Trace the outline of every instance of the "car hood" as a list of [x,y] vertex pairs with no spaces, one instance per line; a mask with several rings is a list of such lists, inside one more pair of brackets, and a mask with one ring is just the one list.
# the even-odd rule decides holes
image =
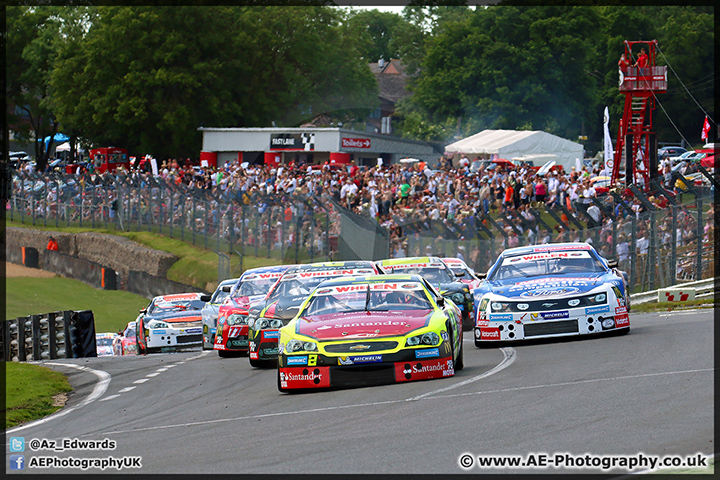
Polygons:
[[371,338],[408,335],[408,333],[428,325],[432,316],[433,312],[427,310],[407,311],[399,312],[352,312],[341,314],[318,315],[309,317],[301,317],[296,320],[295,327],[295,332],[322,341],[345,340],[361,338]]
[[525,300],[537,298],[581,295],[587,293],[606,282],[612,280],[620,280],[613,275],[605,273],[591,273],[587,274],[559,275],[552,276],[532,277],[522,280],[515,279],[499,281],[486,281],[476,292],[481,291],[485,294],[489,292],[512,299]]
[[166,322],[171,323],[178,322],[182,322],[199,321],[202,319],[200,310],[191,310],[186,312],[173,312],[161,315],[156,315],[154,314],[146,317],[145,321],[146,325],[150,320],[157,320]]

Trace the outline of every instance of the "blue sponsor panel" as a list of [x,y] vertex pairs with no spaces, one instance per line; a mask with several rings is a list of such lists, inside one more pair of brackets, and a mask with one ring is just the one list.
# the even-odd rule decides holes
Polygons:
[[422,358],[429,358],[438,357],[440,356],[438,348],[434,348],[432,349],[415,350],[415,357],[419,359]]
[[286,362],[288,366],[293,365],[307,365],[308,360],[308,356],[289,356],[291,357],[287,357],[287,362]]
[[202,328],[200,327],[196,327],[198,328],[194,328],[186,329],[185,332],[187,334],[193,334],[202,333]]
[[513,320],[513,318],[512,314],[490,314],[489,316],[489,320]]
[[262,337],[265,339],[278,339],[280,336],[279,330],[270,330],[268,331],[262,330]]
[[217,329],[216,328],[212,328],[209,330],[211,334],[215,334]]
[[609,306],[605,305],[606,306],[591,307],[585,308],[585,314],[593,314],[609,312]]
[[546,312],[542,313],[542,318],[547,320],[548,319],[554,319],[569,318],[569,312],[567,311],[557,311],[553,312]]
[[166,330],[164,329],[154,329],[150,332],[153,334],[166,334]]
[[382,362],[382,355],[369,355],[367,356],[350,356],[349,358],[352,362],[356,364],[363,363],[377,363]]

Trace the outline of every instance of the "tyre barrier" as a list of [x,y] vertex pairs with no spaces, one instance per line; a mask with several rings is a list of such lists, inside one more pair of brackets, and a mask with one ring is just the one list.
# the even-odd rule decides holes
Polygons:
[[3,321],[0,330],[0,348],[2,348],[2,357],[6,362],[13,361],[21,362],[65,358],[97,357],[95,334],[94,315],[91,310],[74,311],[68,310],[27,316]]

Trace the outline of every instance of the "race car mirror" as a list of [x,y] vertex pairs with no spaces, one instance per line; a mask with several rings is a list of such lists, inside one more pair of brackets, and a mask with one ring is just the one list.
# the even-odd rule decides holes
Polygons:
[[487,277],[487,273],[476,273],[477,278],[480,279],[485,279]]
[[224,293],[229,293],[231,290],[232,286],[230,285],[226,285],[221,287],[221,291],[226,292]]
[[207,294],[200,296],[200,301],[207,302],[211,300],[211,295]]
[[461,271],[454,272],[457,277],[465,277],[465,271],[461,270]]
[[609,260],[608,263],[608,267],[611,268],[617,268],[618,266],[618,261],[616,260]]
[[445,301],[444,297],[438,297],[436,300],[438,307],[443,308],[445,305]]

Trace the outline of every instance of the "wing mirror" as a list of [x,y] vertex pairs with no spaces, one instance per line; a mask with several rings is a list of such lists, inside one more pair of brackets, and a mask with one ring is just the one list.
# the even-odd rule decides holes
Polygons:
[[487,273],[476,273],[477,278],[482,280],[486,278],[487,277]]
[[611,268],[617,268],[618,266],[618,261],[616,260],[609,260],[608,263],[608,267]]
[[211,295],[207,294],[203,294],[205,295],[201,295],[200,300],[204,302],[207,302],[211,300]]
[[222,292],[229,293],[231,291],[232,287],[231,285],[224,285],[226,286],[222,286],[221,289]]
[[438,297],[436,300],[437,305],[442,308],[445,307],[445,298],[443,297]]

